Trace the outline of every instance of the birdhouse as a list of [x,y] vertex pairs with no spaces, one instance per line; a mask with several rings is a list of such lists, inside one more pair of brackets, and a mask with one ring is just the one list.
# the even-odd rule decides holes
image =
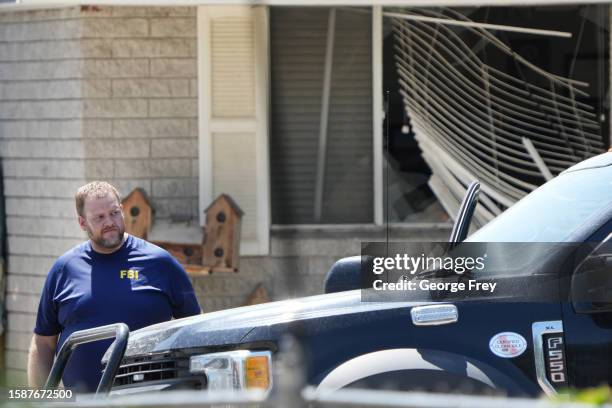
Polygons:
[[265,288],[261,282],[255,288],[250,294],[242,305],[244,306],[265,303],[270,302],[270,298]]
[[153,241],[152,243],[159,246],[169,252],[183,267],[188,273],[199,274],[207,273],[211,271],[203,270],[202,261],[202,245],[200,244],[177,243],[164,241]]
[[153,209],[144,190],[140,188],[136,188],[126,197],[122,201],[125,223],[126,232],[132,235],[147,240],[152,224]]
[[238,271],[241,222],[243,212],[231,197],[225,194],[221,194],[205,209],[206,221],[204,230],[203,247],[203,266],[211,271],[231,270]]

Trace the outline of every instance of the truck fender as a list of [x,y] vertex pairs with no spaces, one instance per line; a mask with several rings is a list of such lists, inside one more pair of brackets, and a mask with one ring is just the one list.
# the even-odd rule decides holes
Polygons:
[[[359,356],[345,362],[335,368],[324,377],[317,387],[317,391],[326,393],[337,390],[367,379],[395,372],[392,377],[397,378],[400,371],[413,371],[418,378],[423,378],[422,374],[427,372],[435,376],[436,380],[455,378],[463,378],[472,383],[493,391],[500,390],[511,395],[523,395],[527,394],[511,378],[483,362],[452,353],[437,350],[423,349],[390,349],[370,353]],[[410,378],[406,378],[404,382],[410,382]]]

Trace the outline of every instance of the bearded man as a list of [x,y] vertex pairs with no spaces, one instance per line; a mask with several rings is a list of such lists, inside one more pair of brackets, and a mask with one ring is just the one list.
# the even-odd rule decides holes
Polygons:
[[[117,190],[107,182],[95,181],[80,187],[75,197],[78,222],[82,230],[86,231],[89,240],[73,248],[57,259],[48,274],[42,292],[28,360],[28,382],[31,387],[42,387],[48,377],[54,357],[70,334],[76,331],[119,322],[126,323],[133,330],[175,318],[187,317],[201,312],[190,281],[185,271],[168,252],[150,243],[125,233],[124,217]],[[72,354],[63,376],[64,387],[81,392],[95,392],[102,373],[101,358],[113,340],[106,340],[79,346]]]

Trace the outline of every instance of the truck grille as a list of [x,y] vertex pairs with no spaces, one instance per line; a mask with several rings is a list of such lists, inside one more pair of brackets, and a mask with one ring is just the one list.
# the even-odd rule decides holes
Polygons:
[[154,381],[172,379],[182,376],[180,371],[188,371],[189,358],[173,356],[171,352],[162,354],[136,357],[127,360],[121,365],[115,377],[114,384],[115,387],[149,382]]

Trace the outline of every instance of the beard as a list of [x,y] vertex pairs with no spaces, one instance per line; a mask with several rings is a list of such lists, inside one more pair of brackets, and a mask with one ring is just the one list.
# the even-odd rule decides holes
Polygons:
[[[94,234],[92,230],[88,226],[86,229],[89,239],[102,248],[111,249],[118,247],[122,243],[125,230],[125,228],[117,225],[114,229],[110,229],[113,234],[108,234],[109,229],[105,232],[102,232],[98,235]],[[109,237],[104,238],[106,233]]]

